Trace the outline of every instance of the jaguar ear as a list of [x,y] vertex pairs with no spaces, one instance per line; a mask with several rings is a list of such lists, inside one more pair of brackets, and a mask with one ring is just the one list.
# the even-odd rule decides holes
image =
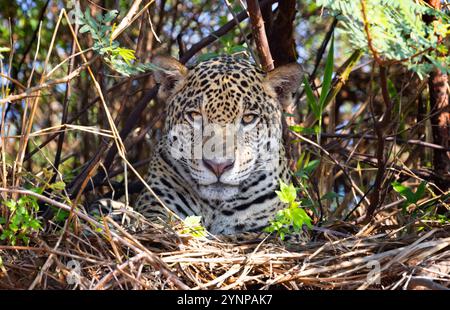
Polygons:
[[160,86],[159,90],[158,95],[161,99],[166,99],[172,94],[175,89],[177,85],[179,85],[188,73],[188,69],[182,64],[174,58],[166,56],[155,56],[151,62],[156,66],[154,73],[155,80]]
[[292,63],[279,67],[268,73],[265,79],[264,84],[270,88],[276,93],[278,98],[281,100],[295,93],[300,85],[302,74],[302,68],[300,64],[296,63]]

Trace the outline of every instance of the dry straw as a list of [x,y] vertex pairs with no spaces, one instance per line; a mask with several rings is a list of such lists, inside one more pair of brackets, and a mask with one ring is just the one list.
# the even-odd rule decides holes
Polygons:
[[[219,239],[201,239],[177,233],[177,229],[150,223],[137,214],[128,212],[128,216],[133,224],[127,230],[109,218],[103,218],[109,225],[105,226],[91,219],[88,224],[81,223],[82,233],[76,235],[68,230],[61,237],[61,229],[51,231],[51,224],[48,233],[35,238],[32,246],[0,246],[0,252],[3,262],[0,274],[0,288],[78,289],[271,289],[275,288],[296,289],[394,289],[417,288],[448,289],[450,281],[450,226],[432,229],[420,236],[404,234],[405,227],[377,234],[377,227],[361,226],[359,236],[350,234],[359,227],[339,223],[332,227],[315,229],[307,242],[289,244],[270,237],[242,241]],[[75,261],[79,266],[76,276],[77,281],[72,282],[74,270],[69,268]],[[76,216],[81,215],[80,221],[86,222],[87,217],[78,212]]]

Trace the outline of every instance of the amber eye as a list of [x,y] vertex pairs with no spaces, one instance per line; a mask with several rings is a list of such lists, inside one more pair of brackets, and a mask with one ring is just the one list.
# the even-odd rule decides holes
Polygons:
[[189,111],[187,112],[186,113],[186,118],[191,121],[193,121],[198,118],[201,117],[201,113],[197,111]]
[[249,125],[253,123],[257,120],[257,115],[255,114],[245,114],[244,116],[243,114],[242,120],[242,124],[245,125]]

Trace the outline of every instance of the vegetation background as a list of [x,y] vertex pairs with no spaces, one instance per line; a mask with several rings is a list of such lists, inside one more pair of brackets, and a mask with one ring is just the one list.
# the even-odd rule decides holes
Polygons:
[[[130,285],[115,279],[121,269],[129,267],[127,251],[134,251],[136,261],[142,259],[166,276],[174,272],[161,257],[126,240],[122,231],[111,233],[101,220],[89,219],[81,207],[100,197],[130,198],[144,188],[143,179],[151,150],[159,138],[164,118],[164,104],[156,99],[157,88],[152,76],[152,57],[157,54],[171,55],[190,65],[218,54],[241,54],[252,59],[266,71],[293,61],[303,65],[305,76],[295,96],[296,107],[288,111],[285,136],[293,171],[296,195],[286,203],[306,210],[314,225],[313,236],[322,240],[324,232],[337,231],[333,238],[379,236],[367,244],[366,254],[379,252],[379,244],[395,238],[428,242],[437,236],[444,239],[432,244],[433,254],[448,253],[450,164],[449,68],[450,4],[445,0],[370,0],[352,1],[312,0],[212,1],[150,0],[146,1],[92,0],[80,1],[24,0],[0,1],[0,109],[1,115],[0,196],[0,286],[57,287],[67,285],[55,271],[59,267],[64,277],[71,272],[65,267],[69,257],[83,257],[92,270],[113,264],[100,272],[95,287],[149,287],[134,275]],[[92,248],[79,245],[81,227],[89,226],[108,254],[94,254]],[[297,215],[287,213],[274,220],[272,231],[287,234]],[[298,288],[291,278],[269,275],[263,269],[266,282]],[[194,279],[178,275],[171,285],[183,288],[199,285]],[[387,287],[398,287],[406,283],[396,268]],[[33,272],[18,283],[11,280],[23,268]],[[209,287],[219,275],[215,274],[198,281]],[[153,250],[159,254],[164,247],[180,246],[168,241]],[[405,259],[421,259],[422,255],[411,250]],[[336,265],[343,250],[331,261],[323,262],[326,266]],[[257,281],[241,277],[240,288]],[[149,271],[147,280],[159,288],[154,275]],[[90,275],[77,285],[89,287]],[[37,251],[43,260],[28,261]],[[115,238],[126,250],[119,250],[111,240]],[[307,285],[324,285],[310,279]],[[349,285],[349,277],[338,285]],[[299,256],[288,256],[297,263]],[[61,243],[68,234],[71,241]],[[382,257],[388,262],[390,254]]]

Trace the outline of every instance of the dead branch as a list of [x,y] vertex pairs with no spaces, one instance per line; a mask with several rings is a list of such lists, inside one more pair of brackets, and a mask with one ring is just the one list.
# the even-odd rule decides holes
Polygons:
[[274,66],[274,62],[272,58],[270,49],[265,30],[264,22],[258,0],[247,0],[248,13],[249,13],[253,36],[255,41],[256,48],[258,52],[259,59],[261,63],[263,70],[267,72],[271,71],[275,68]]

